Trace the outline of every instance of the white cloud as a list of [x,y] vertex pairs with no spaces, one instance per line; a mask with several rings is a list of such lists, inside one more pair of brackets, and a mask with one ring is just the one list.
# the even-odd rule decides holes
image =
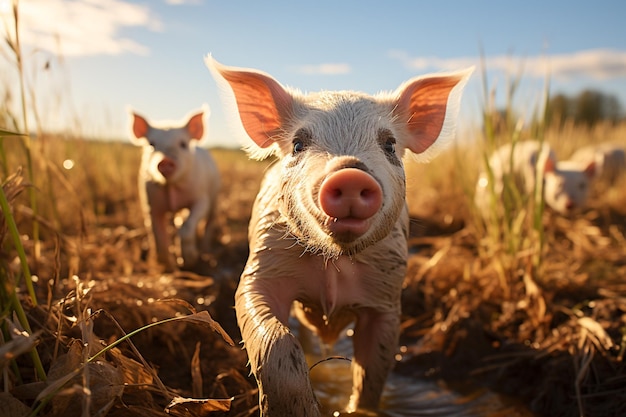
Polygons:
[[295,67],[295,72],[306,75],[336,75],[347,74],[351,72],[351,68],[349,64],[341,63],[323,63],[325,64],[311,65],[306,65]]
[[[128,27],[141,27],[156,31],[161,30],[161,22],[152,14],[147,6],[133,4],[123,0],[31,0],[19,2],[19,11],[20,39],[23,46],[44,50],[64,56],[99,55],[99,54],[114,55],[129,53],[145,55],[149,53],[148,47],[120,34],[120,29]],[[12,14],[5,12],[1,12],[3,31],[8,29],[9,33],[14,33]]]
[[[501,70],[510,74],[518,74],[521,70],[524,75],[542,78],[549,74],[551,78],[569,80],[567,79],[583,77],[600,80],[620,78],[626,77],[626,51],[622,51],[607,49],[594,49],[570,53],[523,57],[498,55],[485,58],[485,63],[488,70]],[[414,58],[404,51],[393,50],[389,52],[389,56],[400,61],[409,68],[417,70],[433,69],[444,70],[453,70],[475,65],[480,69],[480,57],[468,57],[448,59],[443,59],[435,57],[422,57]]]
[[555,55],[549,58],[548,63],[552,72],[565,78],[583,76],[587,76],[596,79],[609,79],[626,77],[626,51],[620,51],[605,49],[597,49],[593,50],[581,51],[574,54],[564,55]]
[[166,4],[175,6],[184,5],[197,5],[202,4],[202,0],[166,0]]

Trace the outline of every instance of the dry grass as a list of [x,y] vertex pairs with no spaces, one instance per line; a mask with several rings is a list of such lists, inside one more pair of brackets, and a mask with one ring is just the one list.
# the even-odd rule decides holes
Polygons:
[[[540,222],[543,239],[540,243],[532,222],[523,223],[513,237],[498,229],[494,234],[473,211],[471,190],[481,166],[483,149],[469,149],[459,146],[457,150],[438,158],[434,172],[427,174],[428,166],[414,169],[411,176],[422,179],[439,178],[408,195],[411,211],[419,220],[414,226],[414,232],[427,234],[434,229],[440,236],[414,236],[410,243],[420,251],[411,257],[405,293],[406,336],[422,337],[416,345],[414,365],[426,369],[440,369],[439,376],[450,379],[475,378],[488,386],[523,399],[538,415],[561,416],[614,416],[623,414],[625,397],[620,387],[626,380],[623,358],[626,345],[626,304],[624,279],[626,275],[626,189],[623,182],[593,192],[589,208],[567,219],[547,210],[541,213]],[[590,131],[568,125],[563,130],[547,129],[544,137],[564,160],[577,146],[608,141],[626,144],[626,126],[598,126]],[[522,219],[531,217],[533,208],[518,207]],[[518,239],[513,252],[508,239]],[[528,138],[528,132],[521,132],[522,138]]]
[[[215,401],[173,404],[170,413],[186,416],[184,409],[209,409],[214,406],[227,407],[244,415],[256,404],[255,391],[246,368],[246,358],[239,347],[231,345],[209,325],[209,318],[196,319],[200,313],[210,312],[231,335],[237,334],[232,307],[232,294],[247,254],[246,231],[250,202],[255,195],[264,164],[248,163],[239,151],[214,151],[224,175],[225,187],[230,190],[221,202],[220,237],[216,250],[206,262],[209,274],[201,275],[191,272],[161,275],[157,266],[145,261],[145,235],[137,198],[136,184],[139,149],[123,144],[72,141],[50,138],[46,162],[58,175],[41,181],[44,186],[35,186],[42,201],[40,220],[42,235],[41,256],[35,262],[33,241],[27,238],[34,217],[23,194],[10,183],[5,184],[12,199],[13,213],[20,230],[40,305],[34,307],[24,294],[19,293],[35,335],[26,338],[21,325],[8,313],[7,297],[2,298],[5,340],[3,359],[5,397],[9,415],[81,415],[81,408],[102,415],[162,415],[170,402],[180,397],[235,399],[219,402]],[[5,237],[2,254],[4,283],[9,295],[20,274],[16,253]],[[48,375],[45,381],[33,374],[33,364],[21,346],[31,347],[34,340]],[[159,321],[166,322],[178,316],[183,320],[146,329],[97,357],[96,352],[119,341],[132,331]],[[69,170],[61,169],[63,161],[72,158],[75,166]],[[45,199],[46,189],[54,190],[55,199]],[[90,395],[83,390],[82,386],[91,387]]]
[[[79,415],[85,407],[102,415],[164,415],[164,409],[177,397],[211,398],[231,401],[173,404],[172,414],[191,415],[183,408],[205,409],[230,406],[231,411],[196,411],[201,415],[255,415],[255,382],[249,378],[244,354],[202,321],[190,319],[145,329],[94,359],[95,352],[121,339],[135,329],[162,320],[208,311],[236,342],[239,336],[232,309],[232,295],[247,255],[246,230],[252,202],[267,164],[248,161],[239,151],[213,150],[225,180],[219,215],[220,238],[201,275],[189,271],[165,276],[145,260],[144,236],[136,192],[136,174],[139,149],[123,144],[46,138],[45,149],[35,140],[35,186],[40,203],[41,257],[35,262],[33,242],[28,237],[33,218],[25,193],[11,192],[13,210],[33,275],[39,306],[33,306],[24,292],[18,292],[32,327],[32,336],[25,334],[4,303],[3,397],[16,415]],[[396,372],[423,377],[470,381],[520,398],[539,415],[572,415],[611,416],[623,408],[624,365],[626,245],[626,192],[616,192],[594,200],[592,207],[570,220],[546,211],[543,216],[546,237],[541,268],[534,267],[532,250],[511,255],[497,247],[474,218],[469,193],[478,168],[468,163],[479,158],[459,158],[475,151],[459,145],[428,165],[409,165],[409,203],[412,216],[411,253],[404,296],[403,344],[407,346],[406,359]],[[5,287],[21,276],[15,250],[5,236],[2,255]],[[45,382],[36,376],[28,351],[35,340],[47,375]],[[19,152],[9,151],[11,172],[19,165]],[[608,137],[622,138],[623,126],[601,133]],[[62,168],[67,158],[75,162],[73,169]]]

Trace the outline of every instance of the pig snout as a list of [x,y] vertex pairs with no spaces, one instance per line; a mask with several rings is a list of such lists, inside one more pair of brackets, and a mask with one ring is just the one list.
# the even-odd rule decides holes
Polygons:
[[158,171],[166,178],[167,178],[173,175],[176,170],[176,164],[173,160],[168,158],[165,158],[159,162],[157,166]]
[[353,240],[366,233],[370,225],[369,219],[377,213],[382,205],[382,190],[378,182],[371,175],[357,168],[345,168],[331,174],[322,182],[319,192],[319,205],[322,211],[331,218],[327,226],[332,234],[341,240]]

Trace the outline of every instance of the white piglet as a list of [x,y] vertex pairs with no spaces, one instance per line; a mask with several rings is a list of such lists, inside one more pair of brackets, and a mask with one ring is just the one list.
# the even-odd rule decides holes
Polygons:
[[[212,218],[214,214],[220,182],[218,169],[209,151],[196,145],[204,137],[205,127],[204,119],[209,111],[205,109],[193,114],[182,124],[161,124],[158,128],[136,113],[132,112],[132,138],[134,143],[143,147],[143,153],[139,176],[139,193],[146,227],[151,230],[150,241],[150,249],[156,252],[158,261],[169,270],[177,269],[176,261],[170,251],[171,239],[168,227],[172,215],[184,209],[189,209],[188,215],[178,231],[184,268],[194,267],[197,263],[200,253],[208,250],[211,237]],[[198,227],[202,221],[206,222],[202,239],[198,241]]]
[[[518,142],[514,144],[508,143],[497,149],[491,157],[488,162],[493,174],[494,181],[493,188],[496,195],[501,195],[504,188],[504,175],[511,174],[520,192],[530,195],[534,192],[538,175],[543,174],[543,195],[547,206],[562,214],[566,214],[575,209],[583,206],[587,197],[590,182],[594,174],[594,164],[583,165],[566,161],[558,162],[555,154],[548,143],[532,140]],[[476,188],[475,201],[478,208],[486,215],[490,209],[488,204],[490,193],[488,176],[486,172],[481,172]]]
[[614,143],[602,143],[604,144],[586,146],[579,149],[570,157],[570,160],[584,166],[595,164],[596,172],[596,179],[604,182],[608,185],[614,185],[622,175],[626,172],[626,152],[622,145]]
[[261,414],[266,417],[319,416],[320,410],[310,382],[308,366],[301,346],[287,326],[292,306],[299,320],[328,344],[332,344],[347,325],[354,322],[353,388],[347,411],[377,408],[387,376],[394,362],[399,332],[400,298],[407,257],[408,212],[405,200],[405,177],[402,158],[406,150],[431,158],[454,134],[461,93],[471,71],[417,77],[405,83],[394,92],[372,96],[349,91],[304,94],[283,86],[269,75],[259,71],[224,66],[209,57],[207,63],[217,81],[233,93],[225,95],[235,101],[242,126],[254,143],[250,149],[252,157],[276,156],[279,160],[266,174],[254,205],[249,230],[250,254],[235,296],[236,313],[252,371],[258,383]]

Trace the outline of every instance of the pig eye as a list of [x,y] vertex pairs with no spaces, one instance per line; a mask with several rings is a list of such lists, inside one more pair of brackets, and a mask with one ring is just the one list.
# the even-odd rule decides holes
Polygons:
[[382,145],[384,151],[389,154],[395,154],[395,146],[396,142],[394,138],[388,138]]
[[293,154],[296,154],[301,152],[305,150],[305,146],[304,142],[298,139],[295,139],[293,142]]
[[381,147],[385,153],[389,156],[395,156],[396,151],[395,147],[396,143],[396,140],[391,131],[387,129],[380,129],[378,133],[378,142]]
[[311,141],[311,134],[308,130],[304,129],[299,129],[296,133],[292,142],[293,147],[292,150],[293,156],[305,150]]

